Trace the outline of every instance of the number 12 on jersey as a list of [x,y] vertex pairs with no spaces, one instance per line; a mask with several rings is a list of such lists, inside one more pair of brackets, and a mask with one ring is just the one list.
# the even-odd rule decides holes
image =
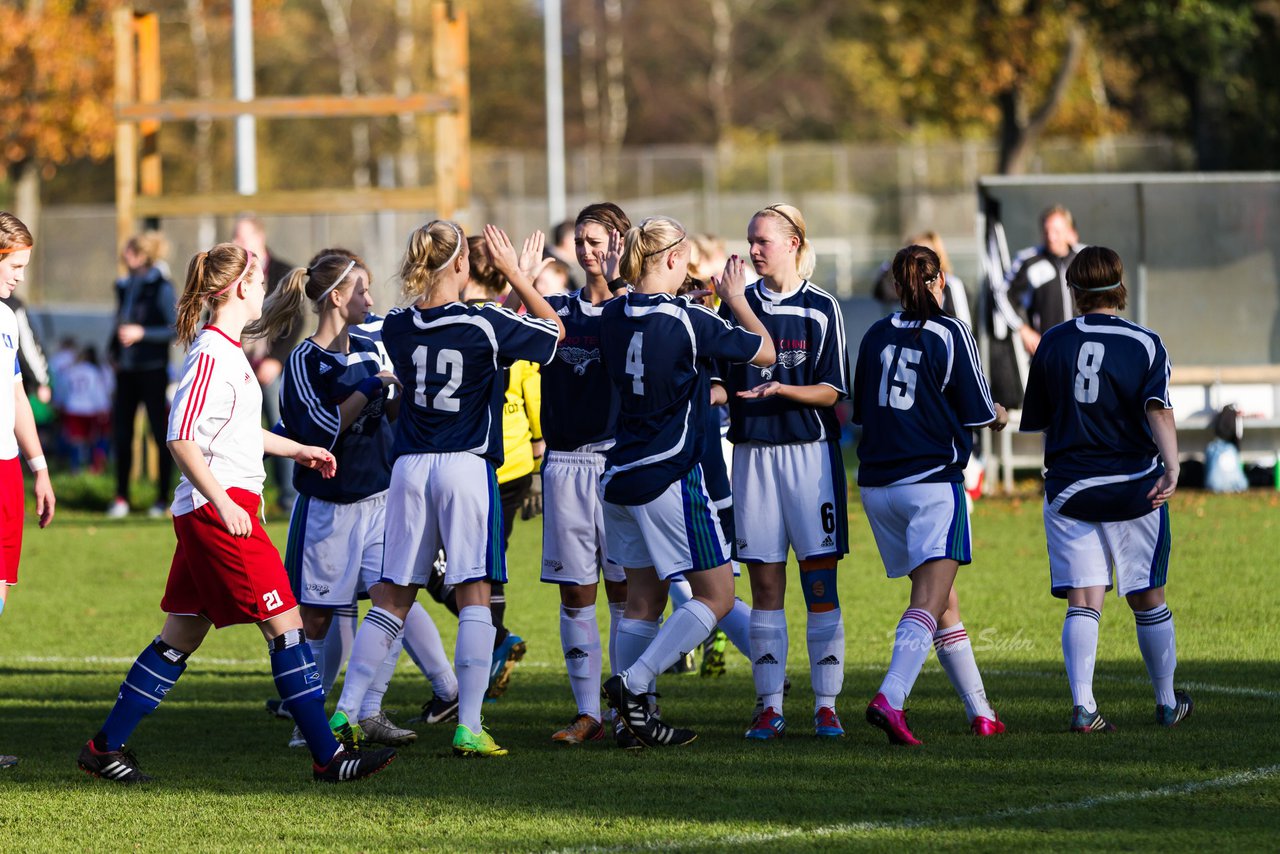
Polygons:
[[414,403],[421,408],[433,408],[442,412],[457,413],[460,408],[460,403],[453,395],[461,385],[463,372],[463,358],[459,350],[443,349],[438,352],[435,369],[435,373],[447,376],[446,384],[433,398],[429,405],[426,395],[429,349],[426,345],[419,345],[413,351],[412,358],[416,371],[416,380],[414,394]]
[[643,338],[643,332],[634,332],[629,343],[626,355],[626,373],[632,377],[632,392],[636,395],[641,396],[645,394],[643,379],[645,373],[642,354]]
[[914,366],[919,364],[923,355],[923,351],[894,345],[888,345],[881,351],[880,358],[882,369],[878,400],[879,405],[901,410],[910,409],[914,402],[918,373]]

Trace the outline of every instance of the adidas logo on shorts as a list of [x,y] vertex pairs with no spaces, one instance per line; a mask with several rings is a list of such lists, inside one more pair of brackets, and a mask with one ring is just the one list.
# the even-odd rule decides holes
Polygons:
[[824,539],[821,544],[821,546],[826,547],[833,547],[834,543],[831,536],[827,535]]
[[575,647],[564,654],[565,660],[581,660],[589,658],[588,653],[577,647]]
[[757,665],[778,664],[776,658],[769,653],[767,653],[755,660],[754,664]]
[[817,666],[839,666],[840,662],[836,656],[832,655],[829,655],[817,662]]

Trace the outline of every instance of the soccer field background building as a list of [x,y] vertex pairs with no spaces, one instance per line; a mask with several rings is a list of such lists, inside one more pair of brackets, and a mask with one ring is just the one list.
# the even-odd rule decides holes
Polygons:
[[[286,748],[290,726],[265,714],[262,701],[274,694],[261,637],[247,628],[212,633],[174,693],[139,729],[132,743],[155,782],[145,787],[109,787],[75,770],[75,751],[98,726],[139,646],[162,622],[158,605],[174,543],[171,525],[155,521],[104,522],[95,514],[61,513],[51,529],[28,532],[22,579],[0,637],[0,748],[22,754],[22,764],[0,773],[0,836],[5,851],[96,850],[363,850],[899,849],[925,846],[961,849],[1264,849],[1272,846],[1280,787],[1280,641],[1268,622],[1280,607],[1272,566],[1280,544],[1276,492],[1233,496],[1179,493],[1172,504],[1175,542],[1167,594],[1178,623],[1179,683],[1196,697],[1195,715],[1170,731],[1158,725],[1128,606],[1110,596],[1103,612],[1095,692],[1118,733],[1085,737],[1067,732],[1070,703],[1059,643],[1064,604],[1049,595],[1039,498],[982,499],[973,513],[974,563],[959,574],[961,610],[991,697],[1009,733],[984,740],[970,736],[962,706],[932,658],[911,696],[910,720],[923,748],[893,748],[861,718],[885,666],[908,586],[885,580],[857,497],[851,504],[852,553],[839,570],[848,637],[846,686],[839,707],[849,735],[836,742],[815,739],[807,725],[812,701],[802,643],[791,644],[788,736],[774,744],[743,739],[754,701],[749,664],[731,648],[724,677],[667,676],[658,681],[664,713],[700,733],[689,747],[633,753],[604,742],[565,749],[549,739],[574,714],[557,633],[557,590],[536,580],[540,523],[518,522],[512,546],[508,623],[530,643],[506,696],[485,706],[485,722],[511,751],[509,758],[467,762],[450,756],[448,727],[419,725],[420,738],[387,771],[359,786],[337,789],[312,785],[307,752]],[[430,696],[429,686],[405,656],[386,701],[402,721]],[[457,622],[423,596],[450,650]],[[273,540],[284,543],[285,523],[271,523]],[[802,601],[796,596],[789,617],[800,626]]]

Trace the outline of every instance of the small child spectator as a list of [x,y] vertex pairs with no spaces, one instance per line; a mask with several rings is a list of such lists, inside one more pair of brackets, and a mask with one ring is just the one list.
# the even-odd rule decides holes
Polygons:
[[73,473],[79,473],[85,464],[89,463],[93,472],[98,473],[102,470],[104,459],[102,443],[104,425],[109,423],[111,406],[110,386],[93,346],[86,346],[79,354],[76,362],[63,371],[59,395],[61,406],[63,439],[69,450],[69,462]]

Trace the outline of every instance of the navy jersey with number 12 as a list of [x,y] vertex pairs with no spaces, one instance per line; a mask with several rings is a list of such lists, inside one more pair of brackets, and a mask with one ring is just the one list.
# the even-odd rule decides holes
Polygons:
[[502,417],[505,377],[502,369],[521,359],[544,364],[554,356],[559,332],[555,322],[521,315],[494,305],[468,306],[456,302],[428,309],[411,307],[390,312],[383,322],[382,341],[404,388],[392,456],[427,453],[470,452],[489,460],[497,468],[503,463]]
[[1053,327],[1043,336],[1030,367],[1020,430],[1045,431],[1046,498],[1060,514],[1086,521],[1123,521],[1151,513],[1152,507],[1146,493],[1164,472],[1145,414],[1150,400],[1170,409],[1169,392],[1170,365],[1164,345],[1153,331],[1113,315],[1089,314]]
[[667,294],[644,294],[633,292],[606,305],[602,314],[601,336],[603,364],[619,392],[620,406],[616,444],[606,454],[606,470],[602,480],[605,500],[618,505],[639,505],[654,500],[670,485],[693,469],[703,453],[710,393],[708,375],[715,360],[733,363],[750,361],[764,344],[759,336],[732,325],[707,308]]
[[990,392],[981,370],[976,343],[966,324],[952,317],[938,314],[922,324],[898,312],[873,324],[861,342],[854,376],[853,421],[864,428],[858,450],[860,461],[858,480],[859,486],[960,482],[972,448],[972,429],[989,423],[997,418]]

